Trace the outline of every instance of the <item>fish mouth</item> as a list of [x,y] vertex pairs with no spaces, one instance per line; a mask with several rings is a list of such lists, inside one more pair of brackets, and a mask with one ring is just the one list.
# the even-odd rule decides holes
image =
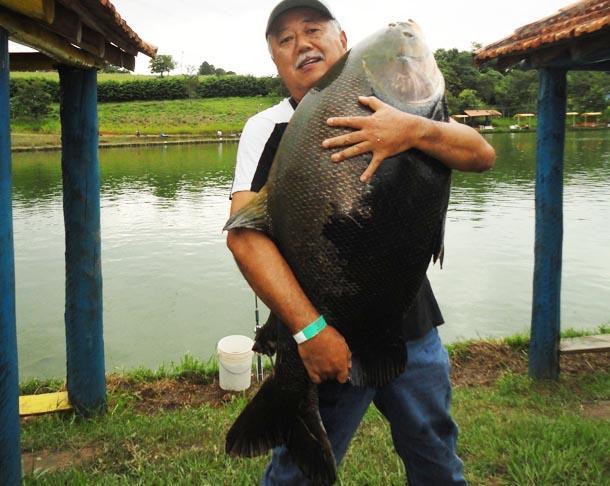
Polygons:
[[298,61],[296,66],[298,71],[306,68],[308,66],[315,64],[324,60],[324,57],[321,55],[314,55],[312,56],[308,56],[303,59]]

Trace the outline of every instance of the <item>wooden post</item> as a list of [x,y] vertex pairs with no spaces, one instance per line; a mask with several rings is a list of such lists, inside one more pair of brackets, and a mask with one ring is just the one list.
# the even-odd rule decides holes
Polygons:
[[12,213],[11,149],[10,142],[8,33],[0,27],[0,483],[12,486],[21,484],[21,457],[18,400],[18,366],[16,336],[15,303],[14,253],[13,244]]
[[60,113],[62,128],[62,166],[64,217],[66,236],[66,306],[65,311],[67,374],[67,386],[71,404],[80,414],[89,415],[105,409],[106,395],[103,330],[100,220],[100,182],[98,154],[97,87],[96,71],[65,66],[60,66]]
[[562,256],[563,220],[563,163],[566,103],[566,71],[561,69],[543,68],[540,71],[540,82],[538,106],[539,119],[537,129],[536,217],[535,256],[531,337],[529,356],[529,373],[533,379],[556,379],[559,375],[560,303]]

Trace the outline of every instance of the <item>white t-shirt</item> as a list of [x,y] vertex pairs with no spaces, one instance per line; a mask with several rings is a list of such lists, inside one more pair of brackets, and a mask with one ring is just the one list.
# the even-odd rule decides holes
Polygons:
[[296,102],[290,98],[286,98],[277,104],[255,115],[248,120],[243,128],[239,143],[233,183],[230,194],[241,191],[249,191],[258,192],[265,183],[278,146],[285,129],[296,108]]

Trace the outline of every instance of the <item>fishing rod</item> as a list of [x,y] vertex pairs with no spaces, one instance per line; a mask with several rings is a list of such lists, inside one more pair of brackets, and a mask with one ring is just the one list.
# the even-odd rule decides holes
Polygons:
[[[256,353],[257,362],[256,363],[256,377],[258,382],[262,382],[264,377],[264,370],[262,361],[262,357],[261,353]],[[255,333],[259,332],[260,326],[258,303],[258,298],[255,292]]]

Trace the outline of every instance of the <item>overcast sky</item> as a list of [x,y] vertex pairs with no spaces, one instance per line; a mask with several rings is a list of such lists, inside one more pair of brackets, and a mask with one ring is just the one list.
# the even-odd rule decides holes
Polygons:
[[[189,65],[197,68],[204,60],[220,68],[243,74],[264,75],[275,74],[275,68],[269,57],[264,36],[264,30],[269,12],[279,0],[111,0],[120,14],[142,39],[159,47],[159,54],[171,54],[179,65],[177,72],[186,72]],[[472,41],[487,45],[510,35],[518,27],[555,13],[561,8],[574,2],[570,0],[392,0],[327,0],[346,33],[350,47],[388,22],[412,18],[422,27],[431,48],[455,48],[470,50]],[[137,58],[136,72],[147,74],[149,58],[140,53]]]

